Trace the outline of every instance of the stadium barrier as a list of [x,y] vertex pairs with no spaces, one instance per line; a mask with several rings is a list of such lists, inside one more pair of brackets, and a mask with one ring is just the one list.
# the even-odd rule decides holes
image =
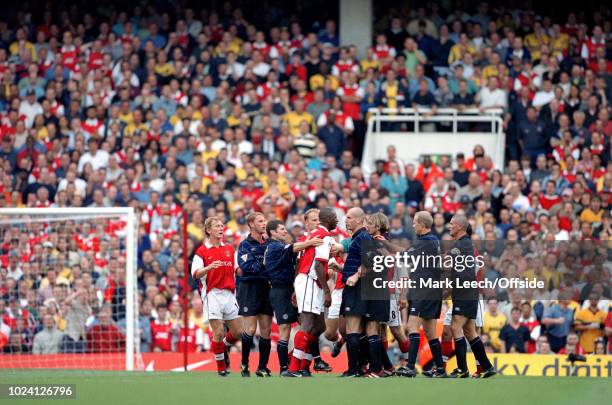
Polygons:
[[[568,359],[568,355],[562,355],[552,354],[548,355],[542,354],[488,354],[490,360],[500,375],[511,376],[534,376],[557,377],[573,376],[588,377],[612,377],[612,355],[585,355],[586,362],[578,362],[573,365]],[[468,355],[468,365],[471,370],[475,370],[476,366],[474,356],[470,352]],[[447,369],[451,370],[456,367],[456,358],[452,357],[447,364]]]
[[[393,109],[370,109],[361,166],[366,177],[373,172],[376,159],[387,159],[387,148],[390,144],[396,147],[398,157],[407,163],[419,164],[423,155],[439,156],[443,155],[454,156],[460,152],[470,157],[475,144],[482,145],[487,155],[491,157],[493,164],[499,168],[504,167],[505,139],[501,109],[493,109],[482,112],[477,108],[461,110],[450,108],[438,108],[435,115],[427,115],[431,110],[424,108],[415,109],[411,108]],[[432,129],[430,124],[444,125],[443,129]],[[478,125],[474,131],[466,127],[471,125]]]
[[[612,377],[612,355],[587,355],[585,363],[577,363],[573,366],[568,360],[566,355],[510,354],[489,354],[491,360],[500,375],[511,376],[531,376],[564,377],[570,375],[585,377],[601,377],[608,378]],[[125,370],[125,353],[115,353],[113,354],[64,354],[42,355],[0,355],[0,369],[14,369],[26,367],[29,362],[24,361],[24,356],[36,357],[35,361],[40,364],[40,368],[64,368],[94,370]],[[145,371],[184,371],[184,361],[182,353],[166,353],[141,353]],[[217,371],[213,353],[206,353],[190,353],[187,371]],[[342,352],[337,358],[333,358],[327,353],[323,353],[322,357],[329,363],[335,372],[343,371],[346,367],[347,362],[346,353]],[[235,370],[241,359],[240,353],[231,353],[230,358]],[[270,359],[269,367],[273,370],[278,370],[278,359],[273,355]],[[469,352],[468,357],[468,365],[473,372],[476,368],[473,356]],[[456,367],[456,360],[453,356],[448,362],[447,369],[451,370]],[[251,356],[251,368],[257,368],[257,356]]]

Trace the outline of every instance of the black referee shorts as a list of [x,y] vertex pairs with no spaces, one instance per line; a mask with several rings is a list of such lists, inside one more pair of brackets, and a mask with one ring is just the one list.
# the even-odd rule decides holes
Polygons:
[[270,286],[266,280],[244,280],[239,283],[237,291],[237,299],[239,307],[239,315],[244,316],[253,316],[261,314],[272,316],[273,312],[269,297]]
[[269,290],[269,300],[274,312],[276,319],[278,325],[286,324],[290,324],[297,321],[298,317],[298,309],[292,304],[291,299],[293,292],[293,287],[273,287]]
[[432,300],[411,300],[409,303],[408,316],[416,316],[427,320],[432,319],[436,319],[440,317],[442,305],[442,301]]
[[469,319],[475,319],[477,318],[479,302],[478,300],[453,300],[453,304],[452,313],[454,315],[458,315],[463,316]]

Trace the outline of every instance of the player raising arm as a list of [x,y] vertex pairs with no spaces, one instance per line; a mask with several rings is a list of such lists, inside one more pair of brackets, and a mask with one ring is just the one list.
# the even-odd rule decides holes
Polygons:
[[[206,218],[204,225],[206,237],[205,242],[197,249],[192,262],[191,273],[194,280],[199,280],[199,286],[204,308],[204,322],[209,321],[213,334],[211,349],[214,354],[219,376],[225,376],[229,374],[225,358],[225,352],[226,348],[237,341],[236,336],[240,336],[242,332],[241,322],[238,316],[238,306],[235,295],[235,269],[236,269],[234,248],[230,245],[226,245],[222,240],[224,225],[220,219],[215,217]],[[229,331],[226,336],[224,328],[224,322],[228,325]]]
[[292,323],[296,322],[298,318],[298,310],[291,302],[295,272],[297,253],[309,247],[320,246],[324,241],[318,237],[301,242],[291,243],[291,236],[281,221],[277,220],[270,220],[265,227],[269,241],[264,257],[265,275],[271,286],[269,296],[279,330],[279,338],[277,350],[281,374],[288,369],[288,344],[290,336]]

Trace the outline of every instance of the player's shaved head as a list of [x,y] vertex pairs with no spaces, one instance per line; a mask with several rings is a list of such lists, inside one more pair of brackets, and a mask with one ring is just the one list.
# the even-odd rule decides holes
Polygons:
[[366,217],[365,212],[359,207],[354,207],[349,209],[346,216],[346,225],[349,230],[353,232],[357,231],[359,229],[364,226]]
[[358,207],[353,207],[346,213],[349,214],[353,217],[353,218],[358,219],[363,221],[365,218],[365,213],[362,208]]
[[319,212],[319,219],[321,224],[326,227],[330,231],[336,227],[337,223],[337,218],[336,213],[333,209],[329,207],[324,207]]

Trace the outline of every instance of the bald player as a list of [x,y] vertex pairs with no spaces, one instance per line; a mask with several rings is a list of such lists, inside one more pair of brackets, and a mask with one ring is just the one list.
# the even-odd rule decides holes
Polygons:
[[[342,272],[342,279],[346,284],[343,290],[341,312],[346,321],[347,343],[347,349],[349,361],[349,368],[342,376],[347,377],[358,377],[362,372],[359,359],[364,357],[367,350],[369,367],[366,377],[377,378],[388,376],[382,370],[382,357],[383,345],[379,333],[381,323],[387,322],[389,318],[390,306],[389,300],[365,300],[362,296],[361,286],[362,278],[365,274],[365,268],[362,264],[362,251],[367,247],[363,244],[369,243],[372,247],[374,240],[366,228],[366,216],[362,208],[354,207],[347,212],[346,219],[346,226],[353,235],[349,246],[345,263]],[[363,334],[365,324],[366,341]]]

